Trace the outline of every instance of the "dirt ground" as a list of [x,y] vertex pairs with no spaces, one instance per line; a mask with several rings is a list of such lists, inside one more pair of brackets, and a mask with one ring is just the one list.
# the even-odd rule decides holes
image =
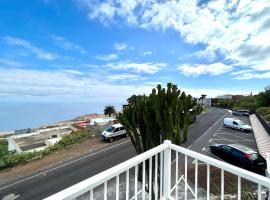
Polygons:
[[33,160],[27,163],[16,166],[12,168],[8,168],[0,171],[0,185],[11,182],[19,178],[42,171],[58,164],[60,164],[71,159],[73,159],[81,156],[90,152],[98,150],[104,148],[106,148],[109,144],[103,141],[99,138],[91,138],[93,139],[88,139],[80,143],[76,143],[58,151],[52,153],[46,156],[41,159]]

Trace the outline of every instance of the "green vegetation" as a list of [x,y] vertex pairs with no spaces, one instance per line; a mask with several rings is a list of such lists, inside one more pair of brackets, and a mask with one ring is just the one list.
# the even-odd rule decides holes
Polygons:
[[[139,154],[159,145],[165,141],[163,140],[169,140],[178,145],[187,141],[188,131],[191,116],[190,109],[194,109],[196,114],[202,111],[201,107],[197,105],[190,95],[186,95],[185,92],[181,92],[175,84],[168,83],[166,88],[164,88],[160,85],[153,89],[151,94],[149,96],[143,95],[133,95],[128,100],[128,104],[123,111],[124,112],[117,115],[117,118],[122,125],[124,125],[125,129],[130,137],[134,147],[135,147],[137,153]],[[146,170],[148,175],[149,164],[149,160],[146,163]],[[158,169],[158,179],[160,176]],[[158,162],[157,169],[160,167]],[[139,172],[141,175],[141,166]],[[153,164],[153,170],[154,168],[154,162]],[[154,179],[152,183],[154,185]],[[158,158],[160,161],[160,156]]]
[[151,94],[149,96],[143,95],[136,96],[134,95],[128,99],[128,104],[122,113],[117,114],[117,118],[121,124],[123,124],[132,141],[137,153],[142,153],[164,142],[164,140],[170,140],[174,143],[179,145],[185,142],[187,138],[189,122],[190,122],[191,115],[189,111],[191,109],[195,109],[196,113],[202,110],[196,103],[189,94],[187,95],[179,90],[175,84],[168,83],[167,88],[163,88],[159,85],[153,89]]
[[8,142],[4,140],[0,140],[0,157],[4,156],[4,155],[8,154]]
[[238,109],[244,109],[255,110],[262,107],[269,107],[270,105],[270,86],[266,86],[264,91],[260,92],[258,95],[253,95],[240,97],[236,99],[218,99],[220,100],[214,99],[218,102],[213,103],[218,107],[227,108],[235,110]]
[[92,133],[81,130],[80,131],[72,133],[69,135],[63,137],[58,143],[51,147],[44,149],[46,150],[40,151],[28,152],[17,154],[19,153],[11,154],[7,154],[0,157],[0,170],[5,168],[12,167],[16,165],[21,164],[28,162],[32,160],[39,159],[53,152],[75,143],[80,142],[85,139],[92,137]]
[[270,107],[260,107],[262,108],[258,108],[256,111],[269,123],[270,123]]
[[109,105],[105,107],[104,111],[104,115],[109,115],[110,118],[111,116],[111,115],[116,113],[116,111],[114,107],[114,106]]

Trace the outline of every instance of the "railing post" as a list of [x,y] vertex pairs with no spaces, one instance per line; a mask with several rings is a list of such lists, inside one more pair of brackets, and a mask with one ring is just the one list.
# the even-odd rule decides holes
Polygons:
[[[266,157],[267,156],[266,160],[267,164],[266,175],[270,180],[270,153],[267,153]],[[270,189],[269,187],[267,192],[268,198],[268,200],[270,200]]]
[[168,148],[164,150],[163,163],[163,170],[164,168],[163,177],[163,197],[166,199],[170,197],[171,183],[171,150],[170,146],[172,141],[166,140],[165,139],[164,144],[167,144]]

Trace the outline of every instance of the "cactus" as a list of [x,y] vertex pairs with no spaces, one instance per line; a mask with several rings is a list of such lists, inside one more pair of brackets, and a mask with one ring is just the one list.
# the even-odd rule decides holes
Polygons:
[[[189,111],[191,109],[199,110],[201,108],[196,103],[196,102],[190,95],[186,95],[185,92],[181,92],[176,85],[168,82],[166,89],[159,85],[151,91],[153,92],[149,96],[143,95],[133,95],[128,100],[128,104],[123,111],[117,115],[117,119],[125,128],[137,153],[139,154],[159,145],[165,141],[163,140],[171,140],[175,144],[179,145],[187,141],[188,129],[190,121],[191,115]],[[147,161],[147,167],[149,164]]]

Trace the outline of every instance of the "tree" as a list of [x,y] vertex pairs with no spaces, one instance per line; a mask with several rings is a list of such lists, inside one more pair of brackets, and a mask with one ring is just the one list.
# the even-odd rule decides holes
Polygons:
[[111,115],[116,113],[114,106],[109,105],[105,107],[104,111],[104,115],[109,115],[110,118],[111,116]]
[[[196,102],[190,95],[187,95],[179,90],[176,85],[168,82],[167,88],[163,88],[159,85],[153,89],[151,94],[149,96],[143,95],[138,96],[134,95],[128,99],[128,104],[122,113],[117,114],[117,118],[124,127],[131,139],[133,145],[138,154],[142,153],[164,142],[164,140],[169,140],[178,145],[186,142],[187,138],[189,125],[191,116],[189,110],[192,109],[198,109]],[[149,166],[149,161],[145,164]],[[157,167],[159,168],[159,163]]]
[[204,94],[203,93],[199,99],[202,101],[202,106],[204,106],[204,99],[205,99],[207,95]]
[[257,107],[263,107],[270,106],[270,86],[266,86],[264,91],[259,93],[256,99],[257,101]]

